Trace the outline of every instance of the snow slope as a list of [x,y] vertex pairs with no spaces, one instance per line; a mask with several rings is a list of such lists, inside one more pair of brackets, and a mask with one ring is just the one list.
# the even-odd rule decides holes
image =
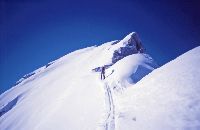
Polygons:
[[[19,80],[13,88],[0,95],[0,129],[3,130],[79,130],[170,130],[199,130],[200,128],[200,72],[200,46],[182,55],[176,59],[157,69],[157,65],[153,59],[147,54],[145,49],[136,33],[131,33],[123,39],[105,43],[100,46],[96,46],[90,47],[73,52],[38,69],[31,73],[26,75]],[[100,74],[102,65],[106,67],[106,80],[100,80]]]
[[26,75],[17,82],[15,86],[1,95],[0,96],[0,130],[62,130],[67,129],[74,130],[115,129],[115,120],[112,120],[115,116],[114,98],[112,98],[113,94],[112,89],[106,81],[105,82],[100,80],[100,71],[102,66],[106,66],[106,75],[107,79],[117,80],[119,82],[112,82],[120,84],[122,83],[125,85],[130,84],[134,84],[147,74],[157,67],[156,63],[152,59],[148,54],[145,54],[145,50],[141,43],[137,34],[135,33],[131,33],[120,41],[115,41],[104,43],[103,45],[99,46],[90,47],[73,52],[38,69],[31,73]]
[[200,68],[199,70],[200,63],[200,47],[198,47],[182,55],[174,60],[159,68],[154,71],[140,81],[134,86],[130,87],[121,95],[117,97],[118,105],[118,117],[117,124],[116,128],[122,130],[172,130],[200,130]]

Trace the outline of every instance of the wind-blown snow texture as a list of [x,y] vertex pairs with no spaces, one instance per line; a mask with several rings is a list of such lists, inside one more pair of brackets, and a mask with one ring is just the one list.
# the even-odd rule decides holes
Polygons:
[[[25,76],[17,82],[15,86],[0,96],[0,130],[62,130],[66,129],[75,130],[92,130],[96,129],[103,130],[156,130],[165,129],[169,130],[174,129],[199,129],[200,119],[199,105],[200,101],[198,94],[200,82],[200,72],[198,68],[200,64],[200,47],[194,49],[162,67],[154,71],[153,70],[158,67],[151,57],[147,54],[136,33],[131,33],[122,40],[109,42],[99,46],[90,47],[73,52],[57,60],[52,62]],[[100,81],[100,73],[102,65],[106,67],[106,80]]]

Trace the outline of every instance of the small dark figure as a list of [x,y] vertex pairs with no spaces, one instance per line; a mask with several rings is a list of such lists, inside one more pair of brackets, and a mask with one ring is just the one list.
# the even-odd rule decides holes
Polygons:
[[105,67],[103,66],[101,70],[101,80],[104,80],[105,78]]
[[136,43],[136,49],[140,54],[141,49],[141,45],[140,47],[139,43]]

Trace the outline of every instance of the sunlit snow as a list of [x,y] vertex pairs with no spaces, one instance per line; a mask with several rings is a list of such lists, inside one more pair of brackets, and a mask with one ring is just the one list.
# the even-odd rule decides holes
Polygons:
[[[48,64],[25,76],[18,81],[16,85],[1,95],[0,96],[0,129],[3,130],[80,130],[164,130],[170,130],[174,129],[178,130],[191,129],[195,130],[200,129],[200,68],[200,47],[194,49],[182,55],[176,59],[159,68],[155,61],[147,54],[137,34],[131,33],[123,39],[105,43],[100,46],[95,46],[75,51],[56,60]],[[106,79],[101,81],[100,74],[102,65],[106,67],[105,73]]]

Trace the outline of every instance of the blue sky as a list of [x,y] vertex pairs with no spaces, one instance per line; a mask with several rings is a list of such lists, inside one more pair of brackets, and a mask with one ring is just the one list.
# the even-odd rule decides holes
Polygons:
[[91,0],[68,0],[62,1],[56,0],[4,0],[0,2],[0,31],[1,35],[0,44],[0,93],[1,93],[8,89],[19,79],[25,74],[30,72],[68,53],[78,49],[94,45],[99,45],[105,42],[114,40],[121,39],[129,33],[133,31],[137,31],[141,39],[149,54],[161,65],[162,65],[175,58],[181,54],[199,45],[200,45],[200,10],[198,0],[184,0],[174,1],[166,0],[167,1],[159,0]]

